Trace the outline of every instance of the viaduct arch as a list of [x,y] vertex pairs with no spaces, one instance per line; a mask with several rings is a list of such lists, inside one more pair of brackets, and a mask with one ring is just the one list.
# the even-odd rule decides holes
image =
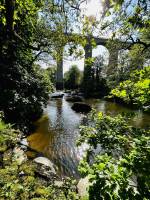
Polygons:
[[[109,69],[115,69],[115,68],[118,64],[118,56],[119,50],[126,48],[127,50],[127,47],[128,43],[117,40],[116,41],[118,45],[118,47],[116,46],[117,47],[113,49],[107,46],[107,43],[109,39],[104,38],[92,37],[86,37],[79,36],[81,40],[84,39],[86,39],[86,45],[83,47],[85,52],[84,67],[84,73],[86,70],[86,66],[89,65],[85,62],[90,58],[92,58],[92,45],[91,41],[93,41],[93,38],[97,46],[100,45],[101,45],[107,48],[109,52],[108,72],[109,74]],[[62,47],[60,51],[59,49],[59,59],[56,60],[57,64],[56,81],[56,89],[59,90],[63,90],[64,86],[63,79],[63,51],[64,47]],[[68,36],[70,37],[70,41],[67,42],[72,42],[73,35],[67,35],[68,38]]]

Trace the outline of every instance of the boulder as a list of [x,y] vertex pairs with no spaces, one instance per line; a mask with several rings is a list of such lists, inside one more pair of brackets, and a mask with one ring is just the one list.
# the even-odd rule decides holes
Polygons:
[[81,112],[86,113],[90,112],[92,110],[91,106],[85,103],[81,102],[76,102],[76,104],[75,102],[71,108],[77,112]]
[[89,199],[89,196],[88,191],[90,184],[88,175],[87,177],[83,178],[80,179],[77,185],[77,189],[80,197],[83,199]]
[[71,94],[71,90],[66,90],[65,93],[67,94]]
[[48,158],[44,157],[38,157],[34,159],[34,162],[41,164],[49,168],[50,168],[51,173],[56,174],[56,172],[54,166],[54,165]]
[[28,138],[23,138],[20,142],[21,145],[26,146],[28,147],[29,145],[27,139]]
[[27,160],[27,157],[24,151],[19,147],[15,147],[13,151],[13,160],[17,162],[18,164],[19,165],[20,165]]
[[80,92],[77,94],[80,96],[84,96],[84,93]]
[[49,183],[53,183],[54,181],[54,180],[58,179],[58,178],[57,174],[52,172],[50,168],[50,167],[43,165],[39,163],[35,163],[35,176],[43,179]]
[[83,98],[77,95],[69,95],[71,96],[67,96],[66,99],[65,97],[66,101],[73,102],[82,102],[83,100]]
[[63,187],[64,182],[62,181],[55,180],[54,183],[55,186],[60,188]]
[[51,96],[51,98],[63,98],[64,94],[65,93],[53,93]]
[[144,111],[146,111],[150,112],[150,105],[146,106],[143,106]]
[[27,140],[27,138],[23,138],[19,143],[21,147],[24,151],[27,151],[28,147],[29,149],[29,144]]

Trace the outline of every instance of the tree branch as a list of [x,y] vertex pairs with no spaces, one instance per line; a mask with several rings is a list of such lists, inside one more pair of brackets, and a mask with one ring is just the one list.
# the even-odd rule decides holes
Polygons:
[[66,4],[67,2],[69,6],[74,9],[80,11],[80,7],[79,9],[80,5],[84,2],[88,2],[85,0],[83,0],[80,2],[81,3],[76,6],[71,4],[72,3],[68,1],[70,0],[65,0]]
[[143,52],[144,51],[150,47],[150,43],[148,44],[142,41],[138,38],[139,39],[134,40],[132,36],[129,37],[129,38],[132,42],[128,47],[129,49],[136,44],[140,44],[144,46]]
[[46,51],[40,51],[40,52],[36,54],[34,58],[32,60],[30,64],[32,65],[42,53],[49,53]]
[[38,51],[40,50],[40,45],[39,45],[36,47],[29,44],[20,36],[14,31],[13,33],[14,33],[15,38],[19,39],[22,43],[23,42],[24,45],[29,48],[33,50]]

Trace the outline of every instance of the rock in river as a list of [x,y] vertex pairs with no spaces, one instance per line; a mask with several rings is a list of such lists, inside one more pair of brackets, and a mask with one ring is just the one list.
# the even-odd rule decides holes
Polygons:
[[87,113],[91,111],[92,110],[91,106],[85,103],[81,102],[77,102],[73,104],[72,109],[76,111],[76,112],[80,112]]
[[53,93],[51,96],[51,98],[63,98],[64,94],[65,93]]
[[71,96],[67,96],[66,99],[65,97],[66,101],[75,102],[82,102],[83,100],[83,98],[77,95],[69,95]]
[[43,165],[49,167],[52,173],[56,174],[56,172],[53,164],[48,158],[44,157],[38,157],[34,159],[35,162]]

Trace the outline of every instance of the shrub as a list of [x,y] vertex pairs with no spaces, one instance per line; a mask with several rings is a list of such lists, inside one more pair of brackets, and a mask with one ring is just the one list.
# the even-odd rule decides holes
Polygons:
[[150,74],[150,67],[146,67],[142,70],[135,70],[130,76],[130,80],[125,81],[120,83],[116,88],[111,90],[110,95],[111,99],[112,97],[121,99],[123,101],[128,104],[133,104],[140,108],[141,108],[146,111],[149,111],[150,113],[150,78],[149,80]]
[[[123,200],[132,199],[145,199],[145,200],[150,198],[150,172],[149,168],[150,162],[150,149],[149,145],[150,139],[150,130],[138,129],[128,125],[127,123],[128,119],[127,116],[119,115],[115,117],[105,116],[101,113],[92,113],[89,119],[90,125],[81,127],[81,136],[78,142],[80,144],[86,141],[89,145],[89,148],[85,157],[80,164],[79,169],[84,176],[88,176],[91,183],[89,190],[89,199],[91,200],[104,199],[108,200],[109,199]],[[99,149],[99,153],[95,153],[95,149]]]

